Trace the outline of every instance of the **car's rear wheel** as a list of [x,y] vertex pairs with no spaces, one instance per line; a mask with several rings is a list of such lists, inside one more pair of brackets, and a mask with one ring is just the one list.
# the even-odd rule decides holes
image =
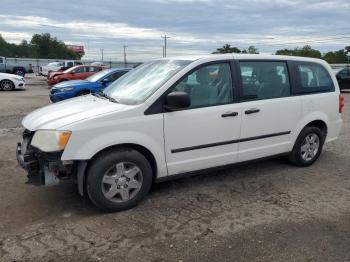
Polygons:
[[132,149],[125,148],[121,149],[109,150],[102,153],[93,160],[87,174],[87,182],[86,186],[89,197],[94,204],[101,210],[109,212],[125,210],[133,207],[139,203],[144,198],[151,188],[152,180],[152,169],[149,162],[142,154],[137,151]]
[[10,91],[14,89],[15,87],[14,83],[10,80],[5,79],[5,80],[0,81],[0,89],[6,91]]
[[289,157],[290,162],[298,166],[308,166],[314,163],[318,158],[321,154],[325,138],[325,134],[317,127],[313,126],[307,126],[302,130],[297,139],[294,146],[292,151]]

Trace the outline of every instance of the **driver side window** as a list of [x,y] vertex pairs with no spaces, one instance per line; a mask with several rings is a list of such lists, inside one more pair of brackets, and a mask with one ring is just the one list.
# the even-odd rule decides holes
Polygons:
[[185,92],[189,94],[191,99],[191,104],[190,108],[195,108],[219,105],[231,103],[233,100],[233,94],[232,87],[233,85],[231,77],[231,71],[229,63],[220,63],[216,64],[211,64],[200,68],[185,76],[180,83],[179,83],[174,87],[173,91],[178,91]]

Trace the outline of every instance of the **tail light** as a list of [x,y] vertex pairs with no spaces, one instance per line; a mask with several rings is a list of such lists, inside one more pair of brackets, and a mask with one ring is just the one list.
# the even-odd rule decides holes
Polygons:
[[344,96],[340,94],[339,97],[339,113],[342,113],[344,105]]
[[29,64],[29,70],[32,70],[32,64]]

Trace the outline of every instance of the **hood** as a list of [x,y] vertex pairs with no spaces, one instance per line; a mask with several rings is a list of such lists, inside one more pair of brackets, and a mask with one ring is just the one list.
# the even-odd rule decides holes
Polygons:
[[94,83],[87,80],[72,80],[68,81],[64,81],[57,84],[52,87],[54,89],[58,89],[66,87],[81,86],[89,85],[89,86]]
[[132,106],[110,102],[108,99],[99,98],[91,95],[87,95],[67,100],[38,109],[29,114],[23,119],[22,124],[25,128],[31,131],[35,131],[39,129],[51,129],[55,130],[75,122],[95,117],[99,115],[107,114],[112,112],[123,111],[132,108]]
[[18,80],[22,80],[23,78],[22,76],[14,75],[15,74],[4,73],[0,73],[0,78],[10,78]]

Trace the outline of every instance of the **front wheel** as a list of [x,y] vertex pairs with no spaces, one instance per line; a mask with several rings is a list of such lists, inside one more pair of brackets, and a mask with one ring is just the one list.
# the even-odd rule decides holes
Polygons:
[[302,130],[297,139],[294,146],[292,151],[289,157],[290,162],[298,166],[308,166],[314,163],[318,158],[321,153],[325,138],[325,136],[319,128],[314,126],[307,126]]
[[13,90],[15,87],[14,83],[10,80],[4,79],[6,80],[2,80],[0,83],[0,90],[9,91]]
[[98,155],[92,162],[87,174],[87,191],[90,199],[98,208],[104,211],[111,212],[125,210],[135,206],[144,198],[151,188],[152,182],[152,169],[149,162],[142,154],[137,151],[132,149],[125,148],[123,149],[109,150]]

